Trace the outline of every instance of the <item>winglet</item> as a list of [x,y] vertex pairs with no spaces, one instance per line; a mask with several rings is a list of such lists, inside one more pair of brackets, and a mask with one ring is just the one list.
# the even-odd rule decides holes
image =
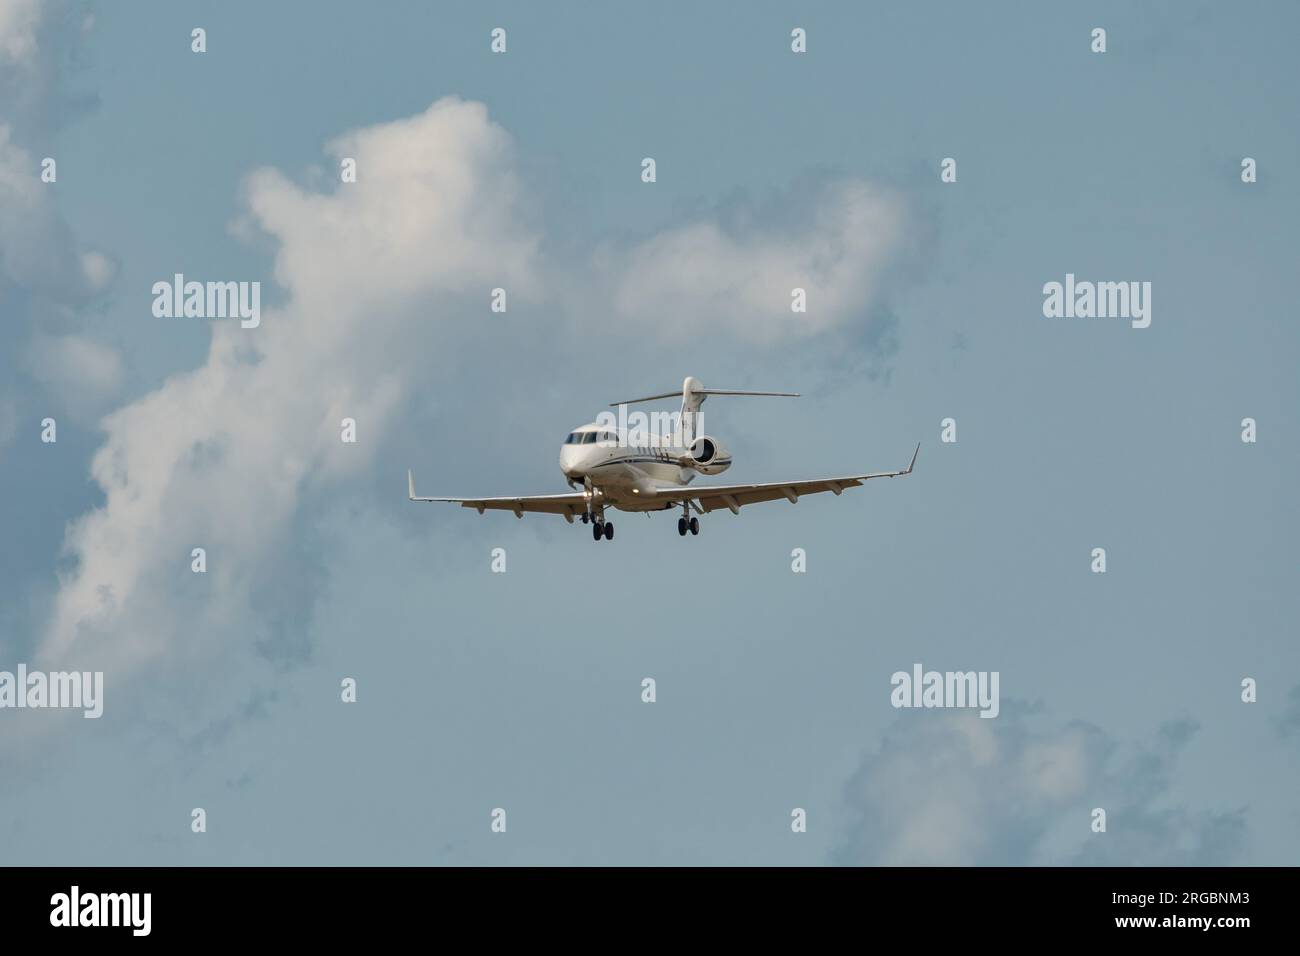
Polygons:
[[415,491],[412,471],[408,468],[408,500],[415,501]]
[[910,474],[912,471],[919,452],[920,443],[919,442],[915,449],[910,463],[906,470],[903,474]]

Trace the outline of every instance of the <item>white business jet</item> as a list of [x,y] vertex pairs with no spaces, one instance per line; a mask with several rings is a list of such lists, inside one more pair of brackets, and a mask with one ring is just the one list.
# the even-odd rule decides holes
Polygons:
[[696,434],[701,405],[709,395],[798,397],[797,393],[749,391],[707,388],[695,377],[686,377],[681,390],[610,404],[614,407],[681,396],[680,421],[667,437],[616,426],[611,413],[601,413],[607,419],[574,428],[561,448],[559,464],[574,493],[550,495],[475,498],[417,497],[412,473],[408,470],[408,496],[411,501],[456,503],[483,513],[486,509],[512,511],[521,519],[526,511],[562,515],[571,524],[576,517],[593,525],[593,540],[613,539],[614,525],[604,517],[607,507],[637,513],[682,508],[678,524],[678,535],[699,534],[699,521],[691,509],[702,515],[723,507],[738,515],[741,506],[784,498],[795,504],[802,495],[830,491],[837,495],[870,479],[911,475],[919,449],[919,443],[906,469],[819,479],[732,485],[691,485],[697,474],[712,476],[728,470],[733,456],[718,438]]

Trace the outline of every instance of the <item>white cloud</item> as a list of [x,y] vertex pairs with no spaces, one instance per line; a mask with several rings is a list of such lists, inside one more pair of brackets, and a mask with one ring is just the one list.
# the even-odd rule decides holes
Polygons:
[[24,231],[29,225],[30,219],[41,204],[39,171],[33,157],[13,140],[12,126],[0,121],[0,207],[5,213],[4,220],[0,222],[0,253],[5,253],[20,242]]
[[95,292],[102,291],[109,283],[116,273],[117,265],[111,258],[99,251],[91,250],[83,253],[81,257],[82,273],[90,289]]
[[[1169,865],[1228,863],[1239,848],[1244,824],[1239,815],[1158,809],[1168,799],[1173,765],[1195,728],[1177,723],[1163,726],[1154,744],[1138,747],[1128,761],[1117,763],[1118,744],[1097,728],[1079,722],[1062,725],[1035,719],[1012,702],[995,721],[968,713],[910,713],[897,718],[877,751],[865,755],[844,793],[854,821],[836,852],[838,862],[877,865],[1041,865],[1066,859],[1084,863]],[[1107,832],[1093,835],[1091,809],[1098,806],[1107,810]]]
[[[717,330],[760,344],[804,338],[865,319],[864,310],[878,294],[882,277],[904,239],[906,216],[899,196],[858,179],[832,181],[810,197],[790,197],[786,205],[808,204],[789,224],[747,224],[743,232],[725,229],[710,218],[670,229],[623,251],[604,250],[597,258],[597,268],[610,284],[614,315],[647,334],[662,334],[676,341],[699,331]],[[792,289],[806,290],[807,312],[792,312]]]
[[[106,286],[116,270],[114,261],[100,251],[79,249],[75,236],[55,209],[50,197],[56,185],[42,183],[40,162],[33,154],[14,139],[14,127],[0,119],[0,280],[12,282],[37,295],[41,300],[66,305],[80,304]],[[35,308],[33,319],[44,319]]]
[[991,722],[975,715],[909,714],[897,721],[880,753],[868,756],[848,787],[848,798],[861,821],[843,851],[849,861],[886,865],[968,865],[985,863],[1006,850],[1007,830],[1020,830],[1021,839],[1036,843],[1050,816],[1083,795],[1083,788],[1106,756],[1098,738],[1081,728],[1070,728],[1049,737],[1030,736],[1016,718],[1005,714]]
[[29,64],[35,56],[37,48],[36,33],[42,13],[40,0],[0,0],[0,62],[7,61],[21,65]]
[[79,416],[93,416],[105,409],[105,404],[117,394],[123,384],[124,370],[120,355],[113,349],[81,335],[51,336],[38,334],[33,337],[28,354],[28,361],[34,378],[49,388],[62,402],[64,407]]
[[[523,296],[537,289],[536,239],[523,223],[508,138],[479,105],[448,97],[415,117],[351,132],[331,146],[334,155],[357,158],[358,182],[308,193],[275,171],[261,170],[248,179],[246,201],[252,221],[279,243],[274,275],[289,297],[282,308],[264,308],[260,329],[244,331],[236,323],[216,324],[207,363],[104,418],[107,440],[91,466],[107,502],[69,527],[67,548],[77,559],[76,570],[63,581],[41,650],[46,659],[142,664],[172,649],[189,660],[204,655],[214,639],[265,640],[252,608],[260,589],[273,588],[282,572],[275,559],[288,544],[303,496],[367,468],[402,402],[432,374],[456,360],[454,344],[465,325],[461,296],[473,300],[475,319],[486,313],[487,289],[500,284]],[[173,599],[178,574],[189,574],[190,550],[203,546],[211,556],[204,600]],[[359,444],[341,444],[338,424],[345,415],[358,420]]]

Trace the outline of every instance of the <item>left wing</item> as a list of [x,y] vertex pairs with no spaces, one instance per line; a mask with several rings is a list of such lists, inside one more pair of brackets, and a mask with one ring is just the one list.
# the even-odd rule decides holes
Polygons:
[[408,497],[410,501],[459,503],[462,507],[475,508],[481,515],[486,509],[512,511],[520,518],[527,512],[558,514],[564,516],[569,523],[573,522],[575,516],[583,514],[586,510],[585,495],[581,493],[533,496],[495,497],[471,499],[444,497],[416,497],[412,472],[408,469]]
[[839,496],[845,488],[858,486],[869,479],[911,475],[919,450],[919,443],[906,469],[898,471],[862,474],[832,478],[742,485],[686,486],[681,488],[659,487],[653,489],[656,497],[679,501],[690,499],[698,503],[697,509],[705,513],[725,507],[738,514],[741,506],[784,498],[795,504],[802,495],[830,491]]

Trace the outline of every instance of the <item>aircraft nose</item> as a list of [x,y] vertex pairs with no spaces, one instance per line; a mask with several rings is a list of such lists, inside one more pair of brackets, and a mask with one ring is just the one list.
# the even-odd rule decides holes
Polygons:
[[579,465],[579,456],[576,449],[569,446],[564,446],[561,450],[559,460],[560,467],[566,478],[578,478],[582,477],[582,471]]

